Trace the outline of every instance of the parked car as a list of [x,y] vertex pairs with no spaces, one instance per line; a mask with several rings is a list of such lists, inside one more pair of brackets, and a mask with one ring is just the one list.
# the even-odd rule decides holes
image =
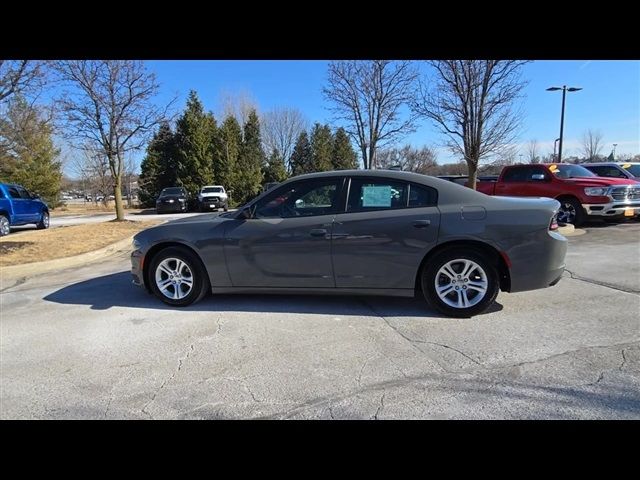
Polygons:
[[188,201],[189,199],[187,191],[182,187],[167,187],[162,190],[156,201],[156,213],[180,212],[184,212],[188,211]]
[[210,211],[214,209],[218,211],[219,208],[223,208],[225,212],[228,211],[228,196],[223,186],[218,185],[202,186],[197,198],[199,211]]
[[382,170],[353,170],[309,174],[289,179],[274,189],[262,194],[237,211],[178,220],[139,232],[134,238],[131,258],[133,282],[144,287],[170,306],[184,306],[194,303],[209,293],[302,293],[380,295],[413,297],[416,291],[421,292],[433,307],[446,315],[468,317],[485,311],[494,302],[499,290],[517,292],[548,287],[556,284],[562,276],[567,242],[557,231],[555,217],[560,205],[557,200],[491,197],[451,182],[410,172]]
[[[443,175],[436,177],[456,183],[461,185],[468,186],[468,179],[469,179],[468,175]],[[497,181],[498,177],[497,175],[485,175],[481,176],[477,176],[477,181]]]
[[11,227],[20,225],[35,224],[38,229],[44,229],[49,228],[49,210],[47,204],[36,195],[29,192],[20,185],[0,183],[0,236],[9,235]]
[[640,181],[640,162],[602,162],[600,163],[588,163],[580,164],[584,167],[595,174],[602,177],[625,178]]
[[582,166],[571,164],[532,164],[508,166],[504,168],[496,182],[477,182],[477,191],[490,195],[529,197],[549,197],[559,200],[561,205],[558,217],[558,222],[569,223],[579,226],[588,218],[620,219],[640,214],[640,185],[634,180],[599,177]]

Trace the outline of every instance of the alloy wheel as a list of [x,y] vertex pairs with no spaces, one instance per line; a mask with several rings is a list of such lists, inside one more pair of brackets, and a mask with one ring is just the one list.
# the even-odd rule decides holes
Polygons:
[[488,279],[486,274],[480,265],[471,260],[465,259],[456,259],[448,262],[441,267],[436,274],[435,283],[435,289],[436,293],[442,302],[453,308],[468,308],[476,305],[485,297],[488,287]]

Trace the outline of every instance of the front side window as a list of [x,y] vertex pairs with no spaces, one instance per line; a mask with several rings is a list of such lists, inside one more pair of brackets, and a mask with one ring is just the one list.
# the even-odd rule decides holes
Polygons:
[[328,179],[309,180],[293,183],[277,189],[255,204],[254,218],[287,218],[326,215],[334,213],[338,210],[338,187],[341,181],[340,177]]
[[21,195],[21,194],[17,188],[12,186],[8,188],[9,192],[9,196],[13,199],[18,199],[23,198]]

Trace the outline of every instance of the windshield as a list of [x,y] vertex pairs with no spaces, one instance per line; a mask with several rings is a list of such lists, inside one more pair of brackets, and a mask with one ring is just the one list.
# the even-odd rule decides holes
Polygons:
[[553,174],[559,178],[563,178],[565,179],[569,178],[590,177],[594,177],[598,176],[585,168],[579,165],[559,164],[553,164],[548,168]]
[[222,193],[225,191],[220,187],[206,187],[202,189],[201,193]]
[[183,189],[179,187],[173,187],[169,188],[166,188],[162,190],[161,195],[179,195],[184,193]]
[[640,164],[623,164],[622,167],[623,168],[630,173],[635,177],[640,177]]

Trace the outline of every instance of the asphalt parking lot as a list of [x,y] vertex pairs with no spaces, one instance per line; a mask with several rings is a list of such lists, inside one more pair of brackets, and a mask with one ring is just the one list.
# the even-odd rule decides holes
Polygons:
[[565,276],[557,286],[543,290],[514,294],[501,293],[489,313],[468,320],[439,317],[420,300],[393,298],[230,295],[211,297],[187,309],[171,309],[130,284],[128,252],[120,252],[103,261],[75,269],[0,283],[1,418],[195,419],[280,418],[311,419],[621,419],[640,418],[640,222],[613,225],[590,225],[581,236],[571,236]]

